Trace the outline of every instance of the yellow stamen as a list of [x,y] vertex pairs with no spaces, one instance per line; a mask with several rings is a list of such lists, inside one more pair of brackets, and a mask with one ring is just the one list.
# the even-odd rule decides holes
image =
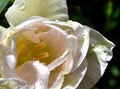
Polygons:
[[43,58],[49,57],[49,56],[48,52],[43,52],[36,55],[36,57],[40,59],[45,59]]

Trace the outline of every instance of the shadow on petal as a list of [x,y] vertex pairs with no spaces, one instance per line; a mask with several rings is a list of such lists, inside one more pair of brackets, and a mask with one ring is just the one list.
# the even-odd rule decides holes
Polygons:
[[98,80],[102,77],[108,64],[108,61],[110,61],[113,55],[112,50],[114,46],[114,44],[105,38],[103,35],[96,31],[92,29],[91,28],[90,35],[90,46],[88,51],[87,58],[86,56],[88,63],[88,69],[84,78],[78,88],[79,89],[89,89],[95,85]]
[[[74,89],[79,85],[83,78],[86,72],[87,68],[87,63],[86,59],[84,59],[80,66],[74,71],[66,75],[65,76],[64,84],[63,85],[63,89]],[[84,89],[83,87],[82,89]]]
[[98,81],[101,76],[100,64],[98,60],[97,61],[97,57],[94,52],[89,52],[88,56],[89,54],[88,58],[90,58],[86,61],[88,61],[88,68],[84,78],[83,79],[78,88],[79,89],[90,89],[91,87],[92,86]]

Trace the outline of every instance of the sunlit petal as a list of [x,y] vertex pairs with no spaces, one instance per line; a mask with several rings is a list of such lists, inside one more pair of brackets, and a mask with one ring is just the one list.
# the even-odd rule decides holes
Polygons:
[[15,26],[19,24],[29,18],[33,16],[40,16],[48,18],[52,20],[68,20],[67,9],[66,0],[50,0],[52,1],[48,0],[15,0],[15,2],[13,4],[8,10],[5,15],[7,19],[10,24],[10,25],[14,25]]
[[[85,59],[89,46],[89,31],[90,29],[85,26],[81,27],[81,25],[75,22],[74,21],[72,25],[74,29],[73,30],[74,33],[72,34],[77,37],[77,42],[78,40],[77,47],[77,51],[75,56],[73,56],[74,60],[74,63],[72,71],[73,69],[73,71],[80,66],[84,59]],[[76,25],[76,26],[73,25],[77,24]]]
[[113,55],[112,56],[112,52],[111,50],[113,49],[114,45],[113,43],[109,41],[105,38],[98,32],[92,29],[91,28],[90,35],[90,46],[87,56],[88,65],[88,69],[86,74],[83,80],[80,84],[79,89],[90,89],[100,78],[103,74],[108,64],[108,61],[110,61]]

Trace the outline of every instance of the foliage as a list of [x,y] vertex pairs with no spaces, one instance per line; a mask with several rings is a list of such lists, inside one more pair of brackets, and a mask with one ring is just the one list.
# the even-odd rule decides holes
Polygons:
[[2,12],[9,2],[9,0],[0,0],[0,14]]

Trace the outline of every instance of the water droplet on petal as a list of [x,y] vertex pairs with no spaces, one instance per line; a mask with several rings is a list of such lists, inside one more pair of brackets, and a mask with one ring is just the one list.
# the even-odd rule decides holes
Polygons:
[[94,45],[95,44],[91,44],[92,48]]

